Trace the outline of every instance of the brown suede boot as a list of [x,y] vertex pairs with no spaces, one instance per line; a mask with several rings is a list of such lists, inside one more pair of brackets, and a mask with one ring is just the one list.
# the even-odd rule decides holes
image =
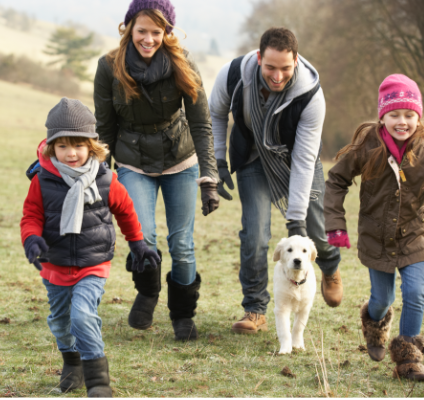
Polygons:
[[390,335],[390,331],[394,313],[391,306],[383,319],[379,321],[372,320],[368,312],[368,301],[361,306],[360,315],[362,322],[362,331],[367,344],[368,353],[371,359],[378,362],[384,359],[386,351],[385,344],[389,339]]
[[322,272],[321,291],[324,299],[327,304],[331,307],[336,307],[340,305],[342,300],[343,294],[343,286],[339,268],[333,275],[326,275]]
[[392,340],[389,346],[389,349],[392,361],[396,363],[396,366],[393,373],[393,378],[403,377],[411,380],[424,381],[424,366],[422,363],[423,359],[423,355],[419,348],[413,344],[415,338],[404,336],[398,336]]
[[251,312],[246,312],[243,318],[237,322],[233,324],[231,330],[236,333],[243,334],[256,334],[259,330],[266,331],[268,330],[268,327],[266,321],[265,315]]

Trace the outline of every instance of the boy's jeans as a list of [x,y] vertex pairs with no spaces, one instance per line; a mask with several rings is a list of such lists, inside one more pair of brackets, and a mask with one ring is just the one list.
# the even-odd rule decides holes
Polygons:
[[[266,176],[259,158],[237,171],[238,188],[242,207],[242,229],[239,234],[241,242],[240,250],[241,264],[239,276],[244,297],[242,304],[246,312],[265,314],[270,300],[270,296],[267,290],[268,278],[268,264],[267,260],[268,244],[271,237],[270,227],[271,223],[271,195]],[[313,240],[318,252],[317,264],[326,275],[331,275],[336,272],[341,259],[339,249],[328,244],[324,226],[323,204],[324,200],[325,184],[321,160],[317,160],[312,185],[315,195],[311,197],[306,219],[308,236]],[[286,222],[281,215],[281,227]],[[282,237],[282,231],[276,234]]]
[[[401,288],[403,305],[401,314],[399,334],[411,337],[419,335],[423,319],[424,305],[424,262],[420,262],[398,269],[402,279]],[[396,281],[396,273],[393,274],[369,269],[371,284],[371,295],[368,307],[368,311],[372,319],[376,321],[382,320],[395,299]]]
[[134,203],[134,207],[141,225],[145,242],[152,250],[157,250],[155,213],[159,187],[160,186],[165,205],[166,219],[169,233],[167,237],[172,263],[171,277],[173,281],[182,285],[190,285],[196,279],[196,263],[193,237],[196,203],[198,187],[196,182],[199,172],[198,163],[192,167],[177,173],[152,177],[138,173],[124,167],[118,168],[118,179],[125,187]]
[[61,286],[52,284],[47,280],[43,278],[43,282],[47,290],[51,314],[47,319],[48,324],[52,333],[56,338],[58,347],[61,352],[79,352],[82,360],[91,360],[104,357],[104,345],[101,333],[102,321],[98,315],[97,310],[104,292],[103,288],[106,282],[106,278],[101,278],[94,276],[87,276],[72,286]]

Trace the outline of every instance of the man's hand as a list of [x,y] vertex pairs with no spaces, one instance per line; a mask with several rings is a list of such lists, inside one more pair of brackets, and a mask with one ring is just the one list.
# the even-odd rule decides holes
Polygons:
[[297,221],[298,220],[292,220],[294,221],[289,221],[285,224],[288,230],[288,234],[289,238],[290,236],[299,235],[303,237],[307,237],[306,225],[306,221],[301,220]]
[[42,253],[46,253],[49,249],[49,248],[45,241],[42,237],[36,235],[32,235],[27,237],[24,243],[25,254],[29,262],[33,264],[40,271],[42,270],[42,266],[38,259],[37,259]]
[[218,194],[222,197],[227,200],[232,200],[232,196],[224,189],[224,182],[225,182],[230,190],[234,189],[233,179],[232,181],[231,175],[229,171],[227,162],[225,160],[221,159],[217,159],[217,163],[219,174],[220,180],[218,186]]
[[219,206],[219,198],[217,190],[218,184],[210,182],[205,182],[200,184],[201,194],[202,208],[202,212],[204,216],[206,216],[216,210]]
[[136,271],[141,274],[145,268],[145,260],[147,259],[150,263],[153,268],[157,268],[157,263],[160,263],[160,258],[156,252],[152,250],[150,250],[144,240],[137,241],[132,241],[128,242],[131,251],[133,255],[132,266],[132,271]]

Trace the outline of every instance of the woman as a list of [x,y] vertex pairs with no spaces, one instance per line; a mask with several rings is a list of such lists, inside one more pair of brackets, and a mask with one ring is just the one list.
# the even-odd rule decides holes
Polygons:
[[[167,274],[168,292],[168,305],[176,340],[197,340],[198,334],[193,320],[201,279],[196,270],[193,237],[197,184],[201,187],[203,216],[218,208],[217,182],[219,178],[214,154],[210,115],[206,97],[197,68],[172,32],[175,21],[175,11],[169,0],[132,0],[124,21],[119,27],[122,38],[119,47],[100,59],[95,79],[94,95],[97,130],[102,141],[108,144],[118,168],[118,179],[124,185],[132,199],[141,224],[146,242],[151,249],[156,250],[155,208],[159,186],[163,195],[169,232],[168,241],[172,262],[172,271]],[[143,273],[133,272],[133,280],[138,293],[129,316],[129,325],[137,329],[148,329],[151,325],[161,286],[161,265],[156,269],[147,267]],[[131,265],[131,252],[127,259],[127,270]]]

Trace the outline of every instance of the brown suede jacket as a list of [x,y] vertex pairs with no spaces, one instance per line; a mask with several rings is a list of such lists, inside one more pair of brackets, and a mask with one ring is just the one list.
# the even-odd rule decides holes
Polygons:
[[[422,141],[414,147],[414,152],[417,157],[413,167],[405,157],[402,166],[406,181],[402,181],[399,176],[399,167],[393,156],[388,153],[389,158],[381,177],[360,183],[360,207],[358,225],[358,256],[363,265],[376,270],[394,274],[396,268],[401,268],[424,260],[424,145]],[[343,202],[354,177],[360,175],[369,155],[369,151],[379,145],[378,139],[370,131],[362,152],[349,152],[331,168],[326,185],[324,204],[325,226],[327,232],[337,230],[347,230]]]

